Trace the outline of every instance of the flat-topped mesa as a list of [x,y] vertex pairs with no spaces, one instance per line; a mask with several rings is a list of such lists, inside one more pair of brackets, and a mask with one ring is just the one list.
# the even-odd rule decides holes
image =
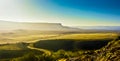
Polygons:
[[0,21],[0,26],[6,26],[4,25],[8,26],[6,25],[11,26],[15,25],[19,26],[17,25],[22,25],[35,26],[62,26],[62,24],[60,23],[41,23],[37,22],[39,23],[35,22],[37,23],[27,22],[16,22],[4,21]]
[[21,27],[25,26],[24,30],[25,29],[29,29],[32,30],[30,29],[35,30],[59,30],[63,28],[64,26],[60,23],[22,23],[24,24],[20,25]]
[[59,30],[66,31],[67,30],[71,31],[72,30],[76,30],[76,29],[69,27],[64,26],[60,23],[39,23],[25,22],[14,22],[4,21],[0,21],[0,30],[15,30],[19,29],[26,30],[38,30],[51,31],[51,30],[54,31],[61,31]]
[[64,26],[60,23],[22,23],[22,25],[31,26],[44,27],[60,27]]

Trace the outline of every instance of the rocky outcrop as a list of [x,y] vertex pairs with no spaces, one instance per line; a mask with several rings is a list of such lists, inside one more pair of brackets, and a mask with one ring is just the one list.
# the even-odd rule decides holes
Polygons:
[[[80,57],[75,57],[67,59],[66,61],[120,61],[120,41],[119,36],[117,39],[108,43],[109,44],[104,47],[98,50],[92,51],[87,51],[79,56]],[[118,39],[119,39],[119,40],[118,41]]]

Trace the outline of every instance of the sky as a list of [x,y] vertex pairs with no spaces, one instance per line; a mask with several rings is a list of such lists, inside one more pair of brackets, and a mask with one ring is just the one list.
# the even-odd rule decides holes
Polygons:
[[120,26],[120,0],[0,0],[0,20],[10,21],[21,22],[40,22],[57,23],[62,23],[63,25],[72,26]]

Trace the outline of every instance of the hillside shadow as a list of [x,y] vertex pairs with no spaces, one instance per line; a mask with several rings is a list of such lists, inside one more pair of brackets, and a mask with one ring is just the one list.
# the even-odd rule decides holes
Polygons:
[[[27,49],[29,50],[0,50],[0,59],[7,59],[15,58],[20,57],[26,54],[32,53],[37,54],[42,54],[42,52],[31,50]],[[2,60],[0,60],[0,61],[1,61]]]
[[94,50],[99,49],[106,45],[107,45],[108,42],[112,40],[92,40],[88,41],[82,40],[84,41],[80,40],[68,39],[57,39],[55,40],[48,40],[40,41],[34,44],[34,47],[46,49],[54,51],[60,50],[61,49],[69,51],[80,50]]

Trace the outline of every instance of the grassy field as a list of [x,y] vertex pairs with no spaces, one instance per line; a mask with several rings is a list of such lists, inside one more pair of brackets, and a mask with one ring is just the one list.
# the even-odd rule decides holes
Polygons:
[[[69,51],[69,53],[67,52],[66,51],[67,55],[75,56],[74,55],[74,54],[72,54],[73,49],[79,49],[80,47],[80,50],[83,49],[89,48],[95,50],[100,48],[106,45],[107,45],[108,42],[113,40],[117,38],[119,36],[115,33],[69,33],[61,32],[57,32],[53,31],[55,32],[35,31],[31,31],[17,30],[19,31],[14,31],[6,33],[0,33],[0,60],[5,61],[5,60],[14,59],[17,61],[20,61],[16,59],[18,58],[20,59],[24,59],[24,56],[28,58],[28,60],[30,56],[31,58],[31,54],[29,57],[29,53],[32,53],[33,54],[32,58],[35,54],[36,59],[40,58],[45,59],[45,58],[48,59],[53,59],[48,57],[50,56],[47,56],[46,58],[46,53],[45,55],[43,51],[47,51],[44,49],[46,49],[50,50],[51,54],[51,55],[56,56],[54,59],[55,60],[63,57],[64,60],[64,56],[61,56],[62,53],[63,55],[63,51],[61,52],[59,52],[60,49]],[[27,47],[32,44],[32,48],[33,49]],[[77,52],[75,54],[76,57],[77,56],[79,55],[76,55]],[[73,51],[79,51],[79,50],[75,50]],[[96,48],[94,47],[99,46]],[[55,51],[57,52],[52,52]]]
[[4,44],[15,43],[24,42],[28,43],[35,42],[36,41],[45,39],[54,37],[59,35],[59,33],[55,32],[48,32],[44,33],[46,32],[36,31],[15,31],[15,32],[1,33],[0,34],[0,44]]
[[52,31],[54,32],[49,32],[45,31],[47,32],[43,31],[29,31],[21,30],[22,31],[18,30],[18,31],[14,31],[6,33],[0,33],[0,44],[13,43],[24,42],[28,43],[35,42],[41,40],[56,39],[72,39],[87,40],[87,41],[90,40],[88,41],[93,40],[100,40],[100,39],[102,40],[106,39],[104,40],[109,39],[113,39],[118,36],[116,35],[118,34],[112,33],[81,33],[73,34],[75,33],[71,34],[73,33],[68,34],[70,33],[60,32]]
[[117,37],[118,35],[114,33],[79,33],[77,34],[71,34],[65,35],[58,37],[54,38],[57,39],[73,39],[86,40],[88,41],[89,39],[89,41],[92,40],[106,39],[113,39]]

